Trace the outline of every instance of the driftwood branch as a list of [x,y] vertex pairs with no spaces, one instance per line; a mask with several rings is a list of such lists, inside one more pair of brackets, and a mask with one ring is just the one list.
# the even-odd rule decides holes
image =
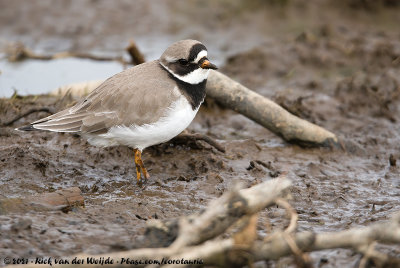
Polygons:
[[[375,242],[386,244],[400,244],[400,213],[396,213],[389,221],[377,223],[370,226],[329,233],[323,233],[317,234],[310,232],[303,232],[294,234],[293,238],[296,248],[302,252],[307,252],[338,248],[345,248],[353,250],[371,258],[380,267],[398,267],[400,260],[375,251],[371,251],[371,247]],[[257,261],[272,260],[277,260],[283,257],[294,255],[291,243],[286,239],[288,234],[284,231],[280,231],[270,235],[265,241],[255,241],[251,248],[243,251],[235,242],[232,238],[220,240],[209,241],[201,245],[185,248],[182,253],[173,256],[173,259],[202,259],[205,265],[212,266],[226,267],[233,263],[239,266],[247,264],[247,260]],[[242,254],[244,262],[238,263],[238,258],[237,254]]]
[[[78,255],[77,258],[86,260],[87,257],[102,258],[111,258],[115,260],[121,260],[121,258],[128,258],[138,260],[162,260],[185,255],[194,257],[198,254],[205,257],[214,251],[203,245],[210,245],[216,250],[222,247],[229,247],[234,245],[233,239],[225,241],[221,240],[222,244],[218,244],[218,241],[207,242],[206,241],[219,236],[244,216],[250,216],[257,213],[261,209],[275,204],[275,199],[284,195],[286,190],[290,187],[291,183],[288,179],[282,177],[267,181],[247,189],[242,189],[237,185],[233,190],[226,193],[216,200],[212,201],[204,211],[176,220],[178,227],[178,234],[175,240],[169,247],[161,248],[145,248],[94,256]],[[157,220],[150,221],[151,228],[163,229],[166,232],[170,232],[171,226],[177,226]],[[121,263],[113,262],[114,266],[121,266]],[[206,242],[199,246],[191,246]],[[216,242],[219,246],[214,246]],[[138,265],[142,267],[146,265]]]
[[131,59],[131,64],[137,65],[140,64],[144,63],[145,61],[144,55],[141,53],[136,44],[133,40],[130,40],[129,46],[126,49],[126,50],[129,54]]
[[[295,235],[295,241],[296,243],[302,251],[313,251],[338,248],[345,248],[352,249],[357,252],[364,254],[368,253],[369,247],[371,244],[375,242],[387,244],[400,244],[400,213],[396,213],[389,221],[385,222],[376,223],[368,227],[354,228],[347,230],[337,232],[316,234],[309,232],[303,232]],[[279,237],[283,234],[277,234],[274,238],[267,242],[257,242],[254,246],[254,258],[257,260],[267,259],[276,260],[284,256],[287,256],[291,254],[290,248],[284,240]],[[395,260],[388,258],[385,261],[395,261]],[[400,264],[400,260],[396,261]]]
[[[248,265],[258,261],[277,260],[286,256],[295,256],[298,265],[305,267],[311,267],[311,261],[305,252],[339,248],[351,249],[363,255],[360,265],[366,265],[370,260],[379,267],[395,267],[400,264],[400,260],[377,251],[374,247],[376,243],[393,244],[400,244],[400,213],[395,214],[389,221],[376,223],[366,227],[359,227],[337,232],[326,233],[296,232],[297,213],[283,198],[291,182],[285,178],[277,178],[246,189],[241,189],[237,186],[231,191],[211,202],[205,210],[176,220],[174,224],[169,221],[152,220],[148,228],[157,228],[165,232],[176,232],[174,241],[165,247],[151,248],[147,247],[126,251],[90,256],[83,254],[71,257],[70,261],[75,258],[84,260],[79,267],[90,267],[94,265],[87,263],[88,258],[108,260],[113,260],[112,264],[106,266],[121,267],[126,266],[120,261],[128,259],[138,261],[135,266],[142,267],[160,267],[159,263],[150,265],[145,260],[155,260],[165,267],[186,267],[189,263],[175,263],[184,260],[198,261],[199,266],[207,266],[228,267],[234,265],[238,267]],[[270,233],[263,239],[257,237],[256,229],[258,212],[263,209],[274,204],[278,204],[286,209],[291,218],[288,228]],[[228,238],[221,238],[221,235],[233,230],[231,227],[239,223],[244,223],[239,231]],[[75,266],[70,264],[63,264],[63,267]],[[28,264],[20,267],[30,267],[34,265]]]
[[87,53],[75,52],[68,51],[60,52],[53,54],[49,54],[45,55],[36,53],[19,42],[9,45],[6,51],[7,59],[12,62],[20,61],[28,59],[45,60],[49,60],[67,58],[71,57],[78,58],[88,59],[98,61],[117,61],[125,65],[134,64],[134,65],[142,63],[145,61],[144,57],[137,47],[135,41],[131,40],[129,45],[126,49],[131,58],[131,61],[127,61],[121,56],[114,57],[106,56],[100,56]]
[[277,104],[270,100],[247,88],[223,74],[216,71],[211,71],[207,83],[207,95],[227,107],[242,114],[260,124],[289,142],[297,143],[301,145],[322,146],[340,146],[337,136],[325,129],[293,115]]
[[182,218],[179,223],[180,229],[179,235],[171,246],[176,249],[199,244],[205,241],[222,234],[225,230],[242,217],[246,215],[251,215],[258,212],[258,211],[275,203],[275,199],[281,195],[284,190],[291,186],[291,182],[285,178],[278,178],[278,179],[267,181],[247,189],[239,190],[235,189],[229,192],[218,199],[211,202],[207,210],[199,215],[195,214],[191,216]]
[[[351,249],[362,254],[367,254],[371,252],[370,245],[376,242],[387,244],[400,244],[400,213],[396,213],[389,221],[374,224],[368,227],[354,228],[348,230],[337,232],[316,234],[311,232],[303,232],[295,234],[293,239],[297,248],[303,252],[308,252],[328,249],[341,248]],[[239,253],[233,239],[220,240],[210,241],[199,246],[187,248],[179,257],[188,258],[202,258],[207,266],[226,266],[232,263],[232,259],[233,253]],[[285,237],[287,232],[277,232],[270,235],[265,241],[256,241],[250,249],[246,250],[244,256],[254,262],[266,260],[277,260],[283,257],[293,255],[292,249]],[[391,258],[384,254],[377,252],[369,255],[370,258],[380,258],[372,260],[379,263],[380,267],[387,265],[393,265],[388,267],[398,267],[400,263],[400,259]],[[235,262],[236,265],[246,265],[246,262],[240,263]]]
[[[277,198],[275,202],[279,206],[285,208],[285,209],[290,217],[290,223],[288,227],[283,231],[282,236],[283,238],[290,248],[295,258],[296,263],[298,267],[308,267],[306,268],[312,267],[312,261],[309,255],[303,252],[297,245],[295,241],[294,234],[297,228],[298,215],[294,208],[283,198]],[[268,238],[263,241],[268,241]]]

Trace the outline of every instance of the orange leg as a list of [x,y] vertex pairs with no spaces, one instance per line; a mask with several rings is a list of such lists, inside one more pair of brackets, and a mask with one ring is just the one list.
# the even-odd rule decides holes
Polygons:
[[141,158],[141,151],[137,149],[134,149],[134,159],[136,167],[137,182],[140,183],[141,181],[141,173],[142,173],[145,179],[149,179],[150,177],[149,173],[147,171]]

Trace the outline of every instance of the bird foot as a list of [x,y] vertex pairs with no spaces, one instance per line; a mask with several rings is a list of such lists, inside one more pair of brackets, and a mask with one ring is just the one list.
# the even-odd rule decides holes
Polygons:
[[[147,182],[150,177],[150,176],[147,170],[144,166],[144,164],[141,158],[141,151],[137,149],[134,149],[134,158],[136,169],[137,185],[141,186],[142,188],[143,184],[143,183]],[[143,178],[142,176],[143,174]]]

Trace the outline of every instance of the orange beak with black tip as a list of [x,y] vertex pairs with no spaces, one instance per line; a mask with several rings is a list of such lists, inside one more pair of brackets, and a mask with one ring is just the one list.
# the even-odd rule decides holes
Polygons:
[[200,66],[201,68],[206,69],[214,69],[214,70],[218,69],[218,67],[210,62],[207,58],[205,58],[201,61]]

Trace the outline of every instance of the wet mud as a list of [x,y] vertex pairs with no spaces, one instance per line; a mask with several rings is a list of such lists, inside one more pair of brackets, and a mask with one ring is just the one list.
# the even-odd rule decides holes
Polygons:
[[[206,134],[225,146],[227,152],[223,153],[200,141],[194,146],[166,143],[146,149],[143,153],[143,159],[151,177],[144,190],[136,185],[132,150],[126,147],[102,148],[93,147],[77,135],[42,132],[16,132],[14,128],[45,116],[44,112],[33,113],[10,126],[0,128],[0,199],[28,196],[75,186],[80,188],[85,199],[85,206],[66,213],[59,211],[34,211],[26,213],[13,212],[0,215],[0,256],[23,257],[51,256],[55,257],[68,256],[79,253],[98,254],[138,247],[137,241],[143,235],[147,219],[166,219],[187,215],[204,208],[211,200],[220,196],[238,180],[249,186],[285,173],[293,182],[291,203],[299,214],[299,231],[330,232],[369,224],[388,219],[392,213],[400,210],[400,123],[400,35],[384,22],[371,26],[365,13],[373,12],[375,16],[390,16],[386,7],[378,7],[384,15],[356,6],[347,7],[360,18],[352,22],[351,15],[336,18],[331,24],[310,18],[306,20],[310,27],[294,31],[292,21],[270,16],[269,20],[276,23],[282,22],[280,33],[266,37],[264,31],[256,30],[262,37],[250,47],[243,45],[241,50],[230,44],[229,37],[244,29],[233,30],[224,35],[222,40],[208,41],[220,54],[220,71],[259,93],[272,99],[294,114],[319,125],[337,134],[347,149],[304,148],[286,142],[250,120],[207,99],[188,131]],[[75,103],[72,96],[60,97],[42,95],[38,96],[15,96],[10,99],[0,99],[0,120],[2,124],[33,108],[47,107],[53,112]],[[316,267],[354,267],[360,259],[359,255],[343,249],[315,252],[311,254]],[[259,233],[265,236],[264,221],[268,218],[274,228],[284,228],[288,223],[283,209],[270,208],[260,213]],[[196,38],[195,31],[187,33],[183,28],[174,28],[179,22],[159,16],[158,20],[174,21],[158,30],[168,38],[186,36]],[[76,42],[80,48],[107,50],[109,46],[128,35],[127,26],[121,26],[123,35],[104,46],[96,47],[97,39]],[[314,8],[305,5],[273,6],[273,10],[286,10],[295,18],[306,12],[312,13]],[[234,24],[223,8],[209,13],[234,29]],[[383,250],[394,256],[400,257],[400,246],[394,245]],[[340,7],[333,7],[326,11],[330,18],[338,16]],[[180,12],[183,8],[170,3],[169,10]],[[292,259],[280,260],[280,265],[293,265]],[[80,36],[82,29],[77,26],[71,36]],[[208,35],[204,29],[199,28],[199,39]],[[254,19],[259,23],[266,19],[257,13]],[[147,14],[158,13],[150,4]],[[184,20],[195,11],[191,10],[179,19]],[[265,31],[273,34],[272,26],[267,25]],[[10,1],[0,1],[16,10]],[[116,1],[122,9],[128,3]],[[54,33],[49,34],[43,33],[44,38],[50,38]],[[243,15],[240,20],[253,21]],[[27,25],[20,25],[22,34]],[[105,1],[93,1],[107,5]]]

